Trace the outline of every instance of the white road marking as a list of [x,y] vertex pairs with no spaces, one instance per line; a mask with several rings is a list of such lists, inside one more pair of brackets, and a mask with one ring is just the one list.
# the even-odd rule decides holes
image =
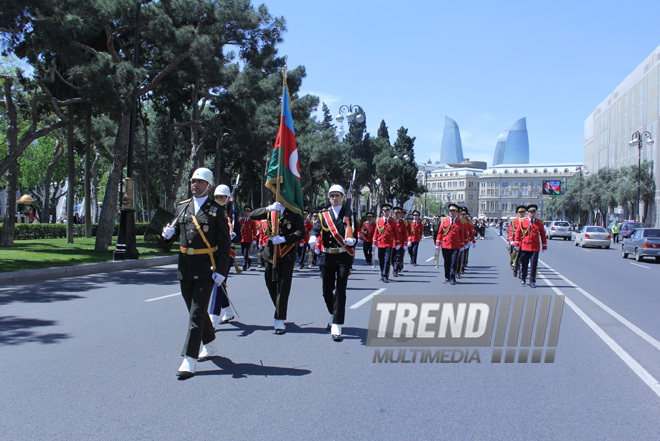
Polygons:
[[559,295],[564,295],[565,302],[613,351],[659,398],[660,396],[660,383],[645,369],[605,332],[588,316],[576,305],[556,287],[543,274],[538,275]]
[[369,301],[375,296],[380,294],[386,290],[386,288],[382,288],[375,291],[356,303],[350,306],[349,309],[356,309],[358,308]]
[[424,262],[429,262],[435,258],[435,256],[433,256],[429,258]]
[[176,293],[164,296],[153,298],[145,300],[145,302],[150,302],[168,298],[178,296],[182,294],[179,292],[177,293]]
[[649,269],[651,268],[643,265],[641,265],[636,263],[630,262],[631,264],[642,268]]
[[552,268],[544,262],[539,262],[552,271],[567,283],[576,289],[582,294],[610,315],[632,331],[660,351],[660,341],[658,341],[629,321],[605,304],[564,276]]

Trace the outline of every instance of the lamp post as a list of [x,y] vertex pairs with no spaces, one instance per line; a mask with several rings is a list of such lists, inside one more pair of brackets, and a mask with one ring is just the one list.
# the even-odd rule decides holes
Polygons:
[[632,134],[632,140],[628,143],[632,147],[638,147],[638,171],[637,194],[637,198],[636,202],[637,208],[637,221],[641,221],[640,202],[641,176],[641,153],[644,141],[645,139],[647,146],[652,146],[654,142],[651,135],[649,131],[637,131]]
[[350,125],[355,118],[355,122],[361,123],[365,121],[364,113],[363,109],[358,105],[354,105],[350,104],[340,106],[338,115],[335,117],[336,121],[340,124],[339,132],[338,133],[341,141],[342,140],[346,132],[344,131],[343,124],[344,119],[346,119],[350,131]]
[[578,206],[578,227],[579,229],[582,225],[581,218],[582,211],[581,213],[582,199],[582,188],[583,174],[583,170],[586,169],[588,174],[588,169],[586,165],[581,165],[577,167],[576,166],[576,170],[579,170],[580,174],[579,197]]
[[[117,244],[113,256],[113,260],[139,259],[139,254],[136,244],[135,219],[135,212],[133,196],[133,148],[135,140],[136,113],[137,101],[137,83],[131,97],[131,107],[127,151],[127,169],[123,196],[121,210]],[[137,68],[139,59],[140,33],[140,24],[142,0],[137,0],[136,25],[134,43],[135,44],[133,62],[133,67]]]

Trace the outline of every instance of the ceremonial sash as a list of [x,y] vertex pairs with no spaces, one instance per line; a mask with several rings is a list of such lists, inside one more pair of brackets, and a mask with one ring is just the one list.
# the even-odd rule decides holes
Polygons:
[[355,251],[350,247],[345,244],[343,238],[339,234],[329,212],[330,211],[323,211],[322,214],[323,218],[328,226],[329,229],[332,235],[339,244],[349,255],[353,256]]
[[[212,248],[200,226],[195,216],[196,215],[191,214],[191,217],[196,228],[202,239],[209,249],[211,249]],[[208,253],[209,256],[211,261],[212,267],[214,272],[216,272],[216,268],[215,261],[213,253]],[[216,248],[217,251],[217,245],[215,248]]]

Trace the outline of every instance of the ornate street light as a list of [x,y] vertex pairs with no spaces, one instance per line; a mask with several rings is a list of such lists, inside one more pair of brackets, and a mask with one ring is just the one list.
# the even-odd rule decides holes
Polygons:
[[340,124],[339,132],[338,132],[340,139],[343,139],[345,133],[343,126],[343,121],[346,120],[349,126],[349,128],[353,120],[359,123],[364,122],[365,118],[363,109],[358,105],[344,105],[340,106],[338,115],[335,117],[336,121]]
[[649,131],[639,132],[641,131],[637,131],[632,134],[632,140],[628,143],[632,147],[638,147],[638,171],[637,194],[637,221],[641,221],[640,202],[641,174],[641,153],[643,145],[643,141],[646,141],[646,143],[649,147],[653,145],[654,141]]

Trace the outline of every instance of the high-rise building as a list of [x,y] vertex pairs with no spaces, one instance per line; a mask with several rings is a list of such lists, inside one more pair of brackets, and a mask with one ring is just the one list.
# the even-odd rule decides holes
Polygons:
[[[660,218],[660,157],[657,147],[658,123],[660,119],[659,107],[660,97],[660,45],[620,83],[595,109],[585,121],[584,136],[584,161],[590,173],[595,173],[602,168],[619,168],[623,166],[637,165],[640,153],[637,147],[628,145],[635,131],[649,131],[656,142],[651,146],[644,142],[641,152],[641,160],[650,160],[654,163],[652,173],[656,181],[655,203],[646,211],[641,201],[641,212],[647,211],[648,225],[657,225]],[[631,216],[629,207],[618,207],[617,216],[627,218]]]
[[459,127],[454,120],[446,116],[445,119],[445,123],[441,147],[441,162],[445,164],[459,163],[464,161]]
[[529,164],[529,147],[528,134],[526,126],[526,118],[524,117],[516,121],[511,128],[499,135],[497,142],[494,156],[492,166],[496,166],[502,164]]

